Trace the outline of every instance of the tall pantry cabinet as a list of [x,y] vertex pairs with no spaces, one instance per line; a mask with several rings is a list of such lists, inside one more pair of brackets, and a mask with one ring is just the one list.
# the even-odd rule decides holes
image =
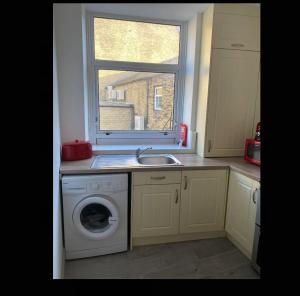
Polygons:
[[260,7],[256,5],[242,4],[212,4],[203,15],[199,84],[199,92],[197,114],[197,153],[204,157],[243,156],[245,139],[253,137],[254,129],[259,118],[259,112],[260,98],[259,94],[260,84],[259,76],[260,66]]

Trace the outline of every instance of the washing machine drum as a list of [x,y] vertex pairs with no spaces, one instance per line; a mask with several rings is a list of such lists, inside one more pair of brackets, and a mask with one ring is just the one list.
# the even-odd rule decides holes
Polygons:
[[91,196],[84,199],[77,204],[74,210],[73,215],[73,222],[75,227],[84,237],[92,239],[103,239],[108,237],[114,234],[118,228],[119,218],[117,209],[113,203],[109,201],[107,197],[101,196]]

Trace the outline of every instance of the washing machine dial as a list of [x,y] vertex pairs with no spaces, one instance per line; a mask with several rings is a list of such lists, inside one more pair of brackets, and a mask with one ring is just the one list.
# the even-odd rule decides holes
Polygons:
[[99,184],[97,183],[93,183],[92,182],[91,187],[93,190],[98,190],[99,188]]

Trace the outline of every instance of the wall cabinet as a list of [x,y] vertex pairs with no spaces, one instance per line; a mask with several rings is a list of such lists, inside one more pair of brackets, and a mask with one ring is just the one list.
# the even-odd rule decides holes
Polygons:
[[260,51],[260,20],[258,16],[251,16],[235,14],[219,13],[214,13],[214,21],[213,34],[212,47],[217,48],[236,49],[243,50]]
[[256,210],[255,191],[259,188],[260,184],[256,181],[236,172],[231,172],[230,175],[227,202],[226,224],[225,229],[228,234],[228,238],[249,258],[251,257],[253,243],[255,224]]
[[244,149],[245,139],[252,137],[253,126],[257,93],[257,87],[259,68],[259,53],[257,52],[235,50],[213,49],[211,67],[211,75],[209,91],[209,97],[207,113],[206,138],[206,156],[232,156],[243,155]]
[[183,171],[182,174],[181,200],[180,215],[180,233],[185,233],[209,231],[219,231],[224,229],[227,181],[227,170],[198,170],[196,171]]
[[259,90],[260,36],[260,30],[259,7],[243,4],[214,4],[209,7],[203,16],[200,62],[199,89],[197,113],[197,152],[200,156],[209,157],[243,156],[245,139],[253,136],[253,127],[256,123],[257,118],[255,112],[260,105],[256,104]]

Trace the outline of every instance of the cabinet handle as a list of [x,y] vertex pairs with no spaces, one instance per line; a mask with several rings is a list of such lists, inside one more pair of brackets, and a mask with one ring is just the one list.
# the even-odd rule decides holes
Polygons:
[[255,188],[254,192],[253,190],[252,199],[254,204],[256,204],[256,198],[255,197],[256,191],[259,189]]
[[188,189],[187,188],[188,183],[187,182],[187,176],[185,176],[184,179],[185,181],[184,190]]
[[244,47],[244,44],[238,43],[234,43],[230,45],[233,47]]
[[212,148],[212,141],[210,140],[208,140],[208,152],[210,152]]
[[151,176],[150,179],[157,180],[162,180],[166,178],[165,176],[157,177],[155,177]]
[[177,205],[179,196],[178,193],[178,189],[176,189],[176,198],[175,202]]

